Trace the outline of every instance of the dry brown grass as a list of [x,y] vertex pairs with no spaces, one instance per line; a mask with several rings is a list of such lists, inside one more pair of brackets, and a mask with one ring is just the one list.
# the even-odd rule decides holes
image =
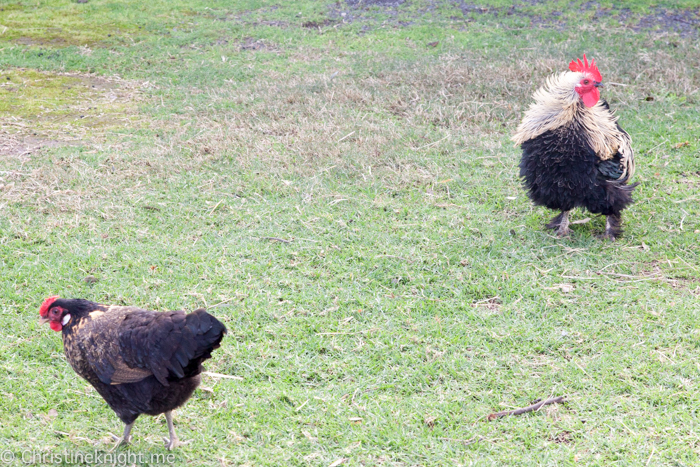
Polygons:
[[[193,157],[204,159],[232,158],[237,165],[249,169],[264,168],[274,174],[308,175],[328,167],[357,177],[372,170],[400,183],[424,182],[444,176],[427,155],[437,150],[446,153],[483,150],[497,156],[511,151],[503,146],[530,100],[531,94],[550,74],[564,69],[569,58],[557,52],[543,57],[540,51],[524,51],[514,60],[498,60],[468,52],[448,52],[438,57],[407,63],[387,63],[381,67],[382,57],[376,54],[370,70],[353,71],[353,56],[347,55],[332,70],[290,77],[278,72],[267,72],[260,80],[248,85],[207,89],[208,107],[182,116],[193,128],[174,136],[173,146],[188,146]],[[684,62],[662,51],[640,52],[637,60],[621,57],[599,57],[608,80],[628,85],[608,87],[607,97],[618,102],[617,108],[622,110],[652,93],[674,93],[692,100],[697,98],[700,77],[694,66],[700,67],[700,50],[693,46],[692,53]],[[297,58],[313,63],[333,52],[316,50],[303,53]],[[232,102],[240,109],[222,111],[210,110]]]

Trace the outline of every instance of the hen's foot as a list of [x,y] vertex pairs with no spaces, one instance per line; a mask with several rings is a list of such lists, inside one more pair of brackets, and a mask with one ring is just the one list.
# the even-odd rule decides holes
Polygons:
[[169,439],[164,437],[163,439],[165,446],[168,450],[172,450],[180,446],[186,445],[191,443],[191,440],[185,441],[181,441],[176,437]]
[[116,445],[109,451],[111,452],[122,446],[128,445],[132,441],[132,437],[130,434],[131,429],[133,426],[133,422],[125,426],[124,432],[122,438],[117,438],[116,436],[112,435],[117,441]]
[[163,438],[165,443],[168,450],[172,450],[177,447],[188,444],[192,441],[189,440],[184,442],[179,440],[176,435],[175,432],[172,417],[172,411],[168,411],[170,412],[165,412],[165,416],[168,426],[170,439]]

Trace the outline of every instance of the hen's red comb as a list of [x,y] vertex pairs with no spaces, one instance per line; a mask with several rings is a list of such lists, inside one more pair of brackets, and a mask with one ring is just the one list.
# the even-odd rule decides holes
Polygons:
[[593,77],[595,81],[602,81],[602,77],[595,63],[595,59],[592,59],[590,65],[589,64],[584,53],[583,58],[583,64],[579,58],[577,61],[572,60],[569,65],[569,69],[574,72],[590,73]]
[[59,296],[52,296],[45,299],[40,308],[40,316],[45,318],[48,314],[49,309],[55,300],[59,298]]

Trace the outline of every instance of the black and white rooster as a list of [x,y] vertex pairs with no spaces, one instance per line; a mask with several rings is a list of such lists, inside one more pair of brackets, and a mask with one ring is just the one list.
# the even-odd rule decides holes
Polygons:
[[547,226],[561,236],[569,235],[569,213],[573,208],[582,207],[593,213],[599,213],[606,216],[605,238],[613,240],[621,234],[621,211],[633,202],[631,194],[637,184],[627,185],[635,169],[630,137],[618,124],[606,101],[600,99],[601,75],[593,59],[589,64],[584,53],[583,60],[572,61],[569,65],[570,71],[551,76],[543,87],[534,94],[535,101],[526,112],[512,139],[523,151],[520,163],[520,173],[529,196],[534,203],[561,212]]

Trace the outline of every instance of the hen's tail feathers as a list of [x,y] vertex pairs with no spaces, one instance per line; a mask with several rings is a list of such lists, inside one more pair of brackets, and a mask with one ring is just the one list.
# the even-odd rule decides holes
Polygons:
[[[185,326],[191,333],[189,339],[183,339],[180,343],[180,347],[171,360],[171,365],[175,367],[173,359],[182,366],[182,374],[185,378],[201,373],[201,362],[211,357],[211,352],[219,347],[222,339],[227,332],[225,326],[218,320],[203,309],[199,309],[185,316]],[[182,377],[178,372],[174,372],[177,376]]]
[[220,342],[227,331],[224,325],[218,320],[203,309],[199,309],[186,316],[186,325],[192,332],[196,336],[195,341],[195,358],[201,357],[205,359],[210,357],[212,351],[220,346]]

